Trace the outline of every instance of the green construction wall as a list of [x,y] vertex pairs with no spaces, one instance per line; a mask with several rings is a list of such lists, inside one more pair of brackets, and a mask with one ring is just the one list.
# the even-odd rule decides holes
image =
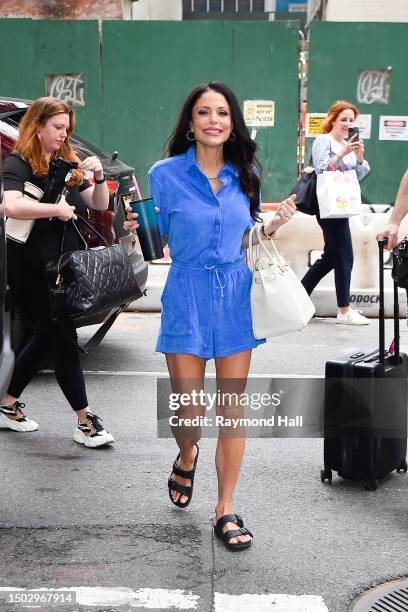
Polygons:
[[85,80],[85,107],[76,107],[78,133],[109,151],[118,149],[123,160],[133,165],[145,192],[147,169],[157,160],[163,157],[163,147],[174,126],[183,100],[191,88],[203,82],[218,80],[225,82],[234,90],[242,103],[246,99],[266,99],[275,101],[275,126],[257,130],[258,156],[263,167],[263,200],[277,200],[287,194],[296,179],[296,124],[298,104],[298,22],[243,22],[229,21],[165,22],[103,21],[101,44],[97,21],[53,21],[22,19],[0,19],[0,51],[3,58],[12,57],[12,61],[3,61],[0,82],[0,95],[5,96],[34,99],[45,94],[45,75],[84,72]]
[[134,22],[104,21],[102,30],[103,146],[107,150],[119,149],[121,158],[135,166],[144,191],[146,187],[145,178],[149,167],[163,156],[163,146],[173,129],[183,101],[189,91],[198,84],[212,80],[221,80],[233,89],[241,102],[246,99],[269,99],[275,101],[275,127],[259,129],[255,140],[259,146],[259,158],[263,167],[263,201],[281,199],[293,185],[296,175],[296,126],[298,102],[298,22],[262,23],[226,21],[174,22]]
[[0,57],[2,58],[0,76],[0,96],[34,99],[45,95],[45,74],[84,73],[85,83],[85,107],[76,107],[77,129],[80,134],[98,144],[102,141],[100,60],[100,52],[98,22],[87,20],[82,21],[15,19],[0,19]]
[[[408,43],[408,24],[372,23],[346,23],[312,22],[310,33],[309,67],[307,112],[325,112],[336,99],[345,99],[357,105],[361,114],[372,114],[371,139],[365,141],[365,156],[371,167],[371,172],[361,184],[363,194],[371,203],[389,203],[394,201],[401,177],[408,165],[408,141],[379,141],[379,115],[408,115],[408,81],[407,77]],[[390,96],[389,104],[358,104],[357,99],[357,82],[360,70],[386,69],[392,65]],[[310,151],[311,139],[308,139],[306,160]]]
[[[0,19],[0,52],[3,59],[0,77],[0,96],[34,99],[45,94],[45,75],[83,72],[85,77],[85,107],[76,107],[77,132],[109,151],[118,148],[122,159],[134,166],[144,191],[146,191],[146,173],[151,164],[163,156],[163,145],[173,129],[182,102],[189,90],[197,84],[211,80],[223,80],[236,92],[241,103],[246,99],[267,99],[275,101],[275,127],[257,130],[258,156],[263,167],[263,200],[278,201],[289,192],[297,176],[296,143],[298,107],[298,22],[189,21],[169,22],[104,21],[101,36],[97,21],[53,21],[25,19]],[[408,115],[408,82],[407,78],[408,24],[313,22],[310,31],[308,90],[308,112],[324,112],[335,99],[344,98],[358,105],[361,113],[372,115],[372,138],[366,141],[366,156],[373,170],[362,183],[363,195],[373,203],[392,202],[408,159],[408,143],[399,141],[378,141],[379,115]],[[356,103],[358,71],[365,69],[385,69],[392,65],[390,101],[388,105]],[[306,157],[312,141],[308,138]]]

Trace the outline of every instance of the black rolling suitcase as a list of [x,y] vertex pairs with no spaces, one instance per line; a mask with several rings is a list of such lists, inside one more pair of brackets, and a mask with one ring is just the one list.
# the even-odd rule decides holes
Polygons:
[[406,452],[407,446],[408,356],[399,352],[399,321],[398,288],[394,282],[394,354],[385,351],[384,288],[383,256],[384,242],[379,243],[380,294],[379,299],[379,349],[368,353],[356,352],[347,359],[327,361],[325,372],[324,439],[324,468],[321,472],[321,481],[332,481],[332,470],[337,471],[338,475],[344,478],[363,482],[368,490],[376,490],[378,480],[394,470],[407,472]]

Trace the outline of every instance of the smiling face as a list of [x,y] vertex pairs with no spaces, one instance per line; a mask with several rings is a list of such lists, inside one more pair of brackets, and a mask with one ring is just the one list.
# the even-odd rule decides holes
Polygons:
[[212,90],[209,90],[199,97],[192,109],[192,119],[190,124],[190,128],[194,133],[196,142],[204,146],[221,146],[227,141],[233,128],[232,124],[230,107],[225,97],[221,94]]
[[352,109],[346,109],[340,112],[333,124],[331,132],[332,136],[337,140],[341,141],[348,137],[348,128],[354,124],[355,119],[355,115]]
[[53,116],[48,119],[45,124],[38,127],[38,135],[41,141],[44,154],[52,154],[59,150],[67,136],[68,130],[70,124],[69,119],[69,115],[65,113],[61,113]]

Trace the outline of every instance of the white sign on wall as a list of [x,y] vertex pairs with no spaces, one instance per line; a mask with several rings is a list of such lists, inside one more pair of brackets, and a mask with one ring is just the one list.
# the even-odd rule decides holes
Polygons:
[[243,106],[244,119],[247,126],[255,128],[268,127],[274,127],[275,102],[271,100],[245,100]]
[[379,131],[379,140],[387,140],[408,141],[408,116],[380,116]]
[[364,140],[371,138],[371,134],[372,114],[360,114],[355,121],[354,124],[357,127],[359,127],[359,137]]

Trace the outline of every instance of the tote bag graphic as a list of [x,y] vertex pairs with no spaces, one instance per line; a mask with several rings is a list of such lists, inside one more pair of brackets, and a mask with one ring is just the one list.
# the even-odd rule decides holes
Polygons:
[[361,191],[358,179],[355,170],[339,171],[338,170],[332,171],[329,170],[317,175],[317,198],[319,206],[320,217],[324,219],[337,218],[346,218],[361,214],[362,210],[361,195]]

